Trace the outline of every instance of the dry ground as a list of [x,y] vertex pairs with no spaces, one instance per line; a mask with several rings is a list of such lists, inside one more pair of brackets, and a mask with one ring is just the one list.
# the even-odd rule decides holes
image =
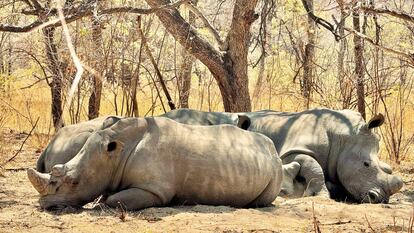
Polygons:
[[[90,205],[83,210],[60,212],[47,212],[40,209],[37,201],[38,195],[27,179],[25,169],[29,167],[34,167],[40,153],[26,144],[16,158],[5,166],[0,172],[0,232],[147,232],[301,232],[314,232],[313,212],[318,222],[322,232],[407,232],[408,222],[413,213],[414,187],[414,164],[404,164],[400,166],[397,172],[403,176],[405,183],[402,192],[393,196],[389,204],[364,204],[358,205],[341,203],[317,197],[296,199],[287,199],[277,198],[272,207],[256,209],[239,209],[221,206],[216,207],[199,205],[193,206],[183,206],[160,208],[151,208],[135,212],[116,210],[103,207]],[[1,132],[0,163],[13,155],[19,148],[26,135],[4,129]],[[314,202],[314,212],[311,209]]]

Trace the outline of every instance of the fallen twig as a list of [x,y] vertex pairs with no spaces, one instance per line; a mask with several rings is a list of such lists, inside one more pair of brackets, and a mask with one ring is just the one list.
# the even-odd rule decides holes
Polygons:
[[367,214],[364,215],[367,223],[368,223],[368,227],[370,228],[373,233],[375,233],[376,232],[371,225],[366,215]]
[[314,202],[312,202],[312,210],[313,218],[314,232],[317,233],[321,233],[321,231],[319,225],[320,223],[317,219],[315,213],[314,206]]
[[7,160],[2,164],[1,163],[0,168],[3,168],[5,164],[6,165],[9,162],[13,160],[21,151],[24,145],[28,139],[29,138],[36,127],[38,122],[40,118],[38,117],[35,123],[30,131],[22,143],[19,149],[12,157]]
[[413,233],[414,223],[414,202],[412,205],[413,208],[412,215],[409,220],[408,227],[408,228],[407,232],[409,233]]
[[342,221],[340,220],[336,222],[323,223],[319,223],[319,225],[338,225],[347,224],[353,222],[350,220],[346,221]]

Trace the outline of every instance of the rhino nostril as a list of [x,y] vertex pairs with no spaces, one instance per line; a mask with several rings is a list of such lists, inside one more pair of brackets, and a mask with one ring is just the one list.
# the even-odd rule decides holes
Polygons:
[[368,194],[369,200],[371,203],[374,202],[378,202],[379,196],[375,191],[369,191]]

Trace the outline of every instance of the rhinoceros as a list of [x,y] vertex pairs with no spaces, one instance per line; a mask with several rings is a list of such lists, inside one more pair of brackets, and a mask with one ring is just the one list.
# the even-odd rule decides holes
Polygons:
[[92,133],[100,129],[107,128],[121,118],[114,116],[106,116],[83,122],[77,124],[71,125],[66,126],[60,129],[57,133],[52,139],[40,156],[37,162],[36,170],[43,173],[50,172],[53,166],[57,164],[61,164],[65,163],[74,157],[80,150],[84,145],[86,141]]
[[250,118],[251,124],[248,130],[261,133],[271,138],[284,163],[298,160],[301,156],[306,155],[315,159],[323,170],[326,182],[331,188],[337,186],[342,187],[357,201],[375,203],[388,202],[390,196],[402,189],[403,183],[401,178],[393,174],[390,166],[380,161],[378,157],[379,145],[379,138],[373,129],[382,125],[384,121],[383,115],[374,116],[367,124],[359,113],[351,110],[312,109],[303,112],[295,113],[278,112],[269,110],[247,113],[243,113]]
[[91,134],[80,151],[67,163],[54,165],[49,175],[32,169],[28,169],[28,178],[41,196],[39,203],[44,209],[59,208],[70,206],[81,206],[93,200],[101,194],[107,196],[105,203],[113,207],[121,204],[130,210],[156,206],[164,206],[170,203],[192,203],[216,205],[228,205],[237,207],[250,206],[264,206],[273,202],[280,190],[282,178],[282,163],[271,140],[263,135],[243,130],[231,125],[205,126],[185,125],[166,118],[123,118],[115,122],[103,123],[106,127]]

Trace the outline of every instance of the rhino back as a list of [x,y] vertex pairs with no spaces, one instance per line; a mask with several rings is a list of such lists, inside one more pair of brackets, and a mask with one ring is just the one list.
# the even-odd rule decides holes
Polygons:
[[328,164],[330,159],[336,160],[336,158],[330,158],[330,155],[336,155],[331,150],[338,151],[340,146],[336,143],[341,139],[336,136],[341,135],[351,134],[356,125],[360,123],[360,117],[352,111],[337,111],[326,109],[314,109],[297,113],[276,112],[269,110],[249,113],[245,113],[251,120],[251,125],[249,130],[262,133],[272,139],[279,153],[282,158],[292,153],[300,153],[309,155],[316,159],[325,171],[328,171]]
[[168,118],[184,124],[199,125],[209,125],[230,124],[236,124],[235,120],[238,116],[230,113],[220,112],[206,112],[190,109],[175,109],[160,116]]
[[243,206],[251,202],[260,195],[272,179],[278,179],[274,195],[275,199],[280,189],[281,178],[281,161],[277,155],[272,142],[262,135],[241,130],[236,127],[227,125],[213,126],[196,126],[179,124],[167,119],[157,118],[159,119],[149,119],[149,132],[138,145],[135,153],[127,165],[123,185],[130,186],[137,185],[156,194],[164,201],[170,200],[174,197],[178,200],[192,201],[197,203],[220,204],[230,204],[236,206]]

